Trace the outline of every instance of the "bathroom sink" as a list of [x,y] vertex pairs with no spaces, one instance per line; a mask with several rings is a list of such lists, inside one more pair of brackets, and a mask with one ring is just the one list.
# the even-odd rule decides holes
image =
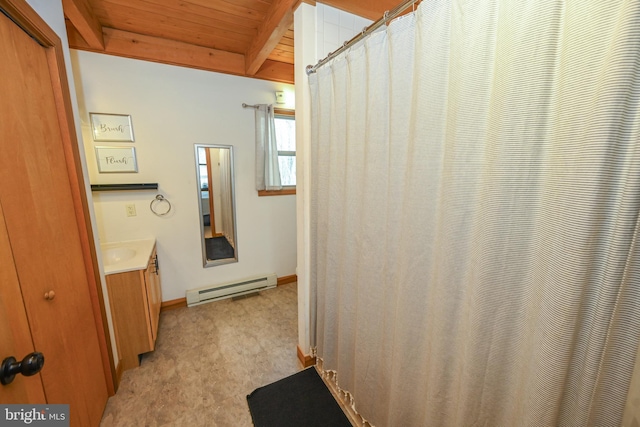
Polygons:
[[119,247],[115,248],[107,249],[103,251],[103,261],[105,265],[111,265],[115,264],[132,259],[136,255],[136,251],[134,249],[123,247]]
[[146,269],[148,265],[152,251],[155,246],[155,238],[149,238],[151,239],[133,240],[101,243],[101,248],[104,271],[105,275],[127,272]]

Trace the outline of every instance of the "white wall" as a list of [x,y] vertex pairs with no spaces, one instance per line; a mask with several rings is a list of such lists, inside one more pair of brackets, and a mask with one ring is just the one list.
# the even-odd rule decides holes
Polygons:
[[311,345],[310,340],[311,313],[310,298],[310,199],[309,195],[310,179],[309,161],[310,157],[310,93],[307,75],[305,71],[306,66],[315,64],[318,58],[316,51],[316,7],[302,2],[294,13],[294,45],[296,93],[297,106],[296,111],[296,183],[297,257],[298,337],[298,347],[305,355],[310,354]]
[[317,42],[316,51],[319,59],[326,57],[331,52],[336,50],[373,22],[367,19],[320,3],[316,3],[316,44]]
[[[72,50],[71,54],[76,82],[89,175],[92,184],[158,182],[159,191],[93,192],[93,198],[101,242],[108,242],[156,237],[162,276],[163,301],[184,298],[186,290],[265,273],[276,273],[279,277],[295,274],[296,258],[295,196],[258,197],[254,184],[254,109],[242,109],[241,104],[275,103],[275,91],[283,90],[293,96],[293,87],[289,85],[99,54]],[[239,263],[203,268],[202,263],[194,144],[221,144],[233,146],[235,161],[236,215]],[[88,112],[131,114],[136,142],[130,144],[93,142],[91,134]],[[136,148],[139,173],[113,174],[98,174],[94,149],[96,145],[131,146]],[[170,214],[164,217],[155,216],[149,209],[149,204],[159,192],[173,204]],[[137,217],[126,217],[125,204],[135,204]]]
[[294,12],[295,40],[295,70],[297,107],[296,112],[297,176],[297,202],[296,206],[297,236],[298,314],[298,345],[303,352],[310,352],[311,317],[310,294],[310,216],[309,203],[310,172],[308,166],[310,162],[310,96],[307,77],[305,69],[307,65],[313,65],[361,31],[372,22],[366,19],[320,3],[314,7],[303,2]]

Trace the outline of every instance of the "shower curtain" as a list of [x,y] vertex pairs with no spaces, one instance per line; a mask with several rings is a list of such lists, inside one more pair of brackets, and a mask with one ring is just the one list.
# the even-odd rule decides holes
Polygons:
[[336,373],[338,388],[349,393],[359,414],[375,426],[500,427],[619,426],[640,332],[640,255],[637,242],[640,193],[640,2],[632,1],[425,0],[416,11],[392,22],[386,30],[377,32],[311,75],[311,271],[312,339],[324,371]]

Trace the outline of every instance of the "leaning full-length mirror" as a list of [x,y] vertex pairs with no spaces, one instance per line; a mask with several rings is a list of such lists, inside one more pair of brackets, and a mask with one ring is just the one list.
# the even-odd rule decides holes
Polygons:
[[204,268],[238,261],[238,252],[236,236],[233,154],[233,147],[222,145],[207,145],[195,144],[195,151],[200,218],[200,225]]

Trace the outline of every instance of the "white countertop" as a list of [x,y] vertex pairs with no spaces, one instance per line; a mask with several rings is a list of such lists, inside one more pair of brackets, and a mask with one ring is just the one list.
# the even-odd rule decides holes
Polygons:
[[[125,241],[115,242],[101,243],[101,249],[105,275],[120,273],[144,269],[146,269],[156,241],[153,237],[153,239],[149,239]],[[119,249],[123,256],[113,256],[113,251],[108,251],[111,249]]]

